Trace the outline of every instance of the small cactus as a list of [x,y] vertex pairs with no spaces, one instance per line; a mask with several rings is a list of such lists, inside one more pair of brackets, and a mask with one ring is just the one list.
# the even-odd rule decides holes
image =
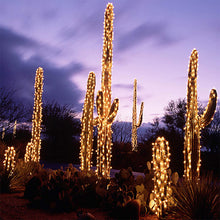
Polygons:
[[85,99],[84,103],[83,112],[81,123],[81,144],[80,153],[81,165],[80,169],[86,172],[90,171],[91,165],[92,150],[93,142],[93,121],[94,101],[95,81],[95,75],[92,71],[91,73],[90,71],[87,83],[87,90]]
[[153,210],[157,216],[161,217],[164,213],[164,210],[167,209],[168,203],[168,198],[170,197],[171,191],[171,190],[168,171],[169,167],[170,159],[169,147],[168,143],[165,139],[164,137],[157,137],[156,142],[152,144],[153,146],[152,150],[153,154],[153,159],[152,161],[154,173],[153,182],[154,180],[154,188],[152,192],[153,194],[154,201]]
[[12,147],[8,147],[6,151],[5,149],[5,155],[4,153],[5,158],[3,162],[3,165],[6,171],[6,172],[11,173],[13,173],[13,171],[15,167],[15,158],[16,152],[13,146]]
[[184,152],[184,175],[185,179],[190,180],[199,180],[200,174],[201,159],[200,156],[200,134],[201,130],[211,122],[215,112],[217,100],[217,93],[215,89],[212,89],[210,93],[209,102],[207,107],[205,111],[201,117],[198,114],[197,87],[197,76],[198,56],[198,52],[194,49],[191,54],[189,65],[188,77],[187,96],[187,106],[186,121],[185,130],[184,149],[183,154]]
[[33,158],[32,158],[34,155],[34,148],[32,142],[29,142],[26,147],[26,152],[24,157],[24,161],[26,162],[33,161]]
[[132,151],[137,151],[137,128],[140,127],[141,124],[143,119],[143,114],[144,102],[141,103],[140,113],[139,116],[139,120],[137,124],[137,81],[135,78],[134,83],[134,87],[133,102],[133,106],[132,123]]

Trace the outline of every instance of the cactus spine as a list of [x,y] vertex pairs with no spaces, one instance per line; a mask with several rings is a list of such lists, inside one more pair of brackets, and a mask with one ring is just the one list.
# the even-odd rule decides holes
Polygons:
[[200,117],[198,114],[197,90],[197,77],[198,57],[198,53],[196,49],[194,49],[191,54],[190,58],[188,74],[187,98],[187,106],[186,121],[185,130],[184,149],[183,154],[184,152],[184,175],[185,179],[190,180],[199,180],[200,174],[201,159],[200,158],[200,131],[211,122],[214,115],[217,101],[217,94],[216,90],[212,89],[210,93],[209,102],[204,113]]
[[115,117],[117,113],[119,104],[119,100],[116,98],[111,106],[111,80],[112,58],[112,50],[113,46],[112,42],[113,38],[113,20],[114,16],[113,11],[113,6],[110,2],[106,8],[105,12],[104,21],[104,35],[103,44],[102,67],[102,76],[101,89],[98,93],[96,102],[98,115],[97,121],[98,127],[97,153],[97,168],[96,172],[99,177],[103,177],[108,178],[110,177],[111,161],[111,157],[112,133],[111,126]]
[[8,173],[13,173],[13,171],[15,167],[15,158],[16,152],[13,146],[12,147],[8,147],[6,151],[5,149],[5,155],[4,153],[5,158],[3,162],[3,165],[5,169]]
[[81,121],[81,144],[80,153],[81,165],[80,169],[86,172],[90,171],[91,165],[92,150],[93,142],[93,121],[94,101],[95,81],[95,75],[92,71],[91,73],[90,71],[87,83],[87,90],[85,100],[84,102],[83,113]]
[[143,112],[144,104],[142,101],[141,106],[139,117],[139,120],[137,124],[137,81],[135,78],[134,82],[134,86],[133,101],[133,106],[132,123],[132,151],[137,151],[137,128],[140,127],[141,124],[143,119]]
[[[41,132],[42,112],[42,102],[43,82],[43,69],[40,67],[39,67],[36,72],[35,83],[35,90],[34,105],[32,119],[32,135],[31,142],[33,146],[33,148],[32,155],[28,157],[31,158],[31,161],[39,162],[40,158],[41,141],[40,136]],[[27,154],[28,154],[27,150],[26,153]]]
[[154,175],[153,179],[154,183],[154,188],[152,192],[153,193],[154,201],[154,205],[153,210],[157,216],[161,216],[164,214],[164,210],[167,208],[168,202],[169,196],[170,198],[171,190],[169,176],[168,171],[170,160],[169,145],[167,141],[166,141],[164,137],[158,137],[155,143],[152,143],[153,147],[152,150],[153,155],[153,160],[152,160]]

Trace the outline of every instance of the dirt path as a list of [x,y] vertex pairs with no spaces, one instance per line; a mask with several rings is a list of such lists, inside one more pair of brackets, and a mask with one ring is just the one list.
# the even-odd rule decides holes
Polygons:
[[[77,214],[76,212],[66,213],[59,213],[54,214],[47,212],[43,210],[35,209],[28,207],[29,202],[25,199],[23,199],[23,193],[15,193],[13,194],[0,194],[0,220],[20,220],[18,219],[27,220],[76,220],[78,219]],[[88,212],[92,214],[97,220],[111,220],[111,218],[104,212],[99,209],[83,209],[83,212]],[[141,217],[140,220],[155,220],[158,218],[150,216],[145,216],[147,217]]]

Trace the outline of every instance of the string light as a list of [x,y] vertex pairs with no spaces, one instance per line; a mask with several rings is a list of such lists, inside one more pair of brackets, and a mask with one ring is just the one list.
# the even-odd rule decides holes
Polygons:
[[29,142],[26,147],[26,151],[24,159],[25,162],[28,162],[33,160],[34,162],[34,158],[33,157],[35,156],[34,151],[34,147],[32,143],[33,142]]
[[95,75],[92,71],[91,73],[90,71],[87,83],[87,90],[84,103],[83,112],[81,122],[81,142],[80,153],[81,165],[80,169],[86,172],[90,171],[91,165],[92,152],[93,140],[93,121],[94,101],[95,81]]
[[102,74],[101,91],[98,92],[96,103],[98,116],[97,121],[98,127],[97,150],[97,167],[96,172],[99,177],[104,177],[109,178],[110,176],[111,163],[112,133],[111,126],[115,117],[117,113],[119,104],[119,100],[115,99],[111,105],[111,78],[112,60],[113,52],[112,54],[113,43],[112,45],[113,37],[113,21],[114,15],[113,10],[113,6],[110,2],[106,8],[104,18],[104,34],[103,45],[102,68]]
[[215,112],[217,100],[217,94],[216,90],[212,89],[210,93],[209,102],[202,116],[198,115],[197,89],[197,80],[198,58],[198,53],[196,49],[194,49],[191,54],[190,58],[188,74],[187,97],[187,102],[186,123],[185,127],[184,148],[184,178],[187,180],[199,180],[200,174],[201,158],[200,154],[201,145],[200,147],[201,130],[211,122],[213,118]]
[[137,151],[137,128],[140,127],[141,124],[143,119],[143,112],[144,104],[142,101],[141,105],[139,117],[139,120],[137,124],[137,81],[135,78],[134,82],[134,86],[133,99],[133,105],[132,122],[132,136],[131,140],[132,144],[132,151]]
[[168,172],[170,160],[170,155],[169,150],[170,148],[168,143],[165,139],[164,137],[158,137],[155,143],[152,143],[153,146],[152,151],[152,155],[153,159],[152,161],[154,173],[153,182],[154,180],[154,188],[152,192],[153,196],[153,202],[151,200],[151,204],[152,209],[158,217],[162,215],[164,210],[168,207],[168,199],[170,198],[172,191],[170,185],[169,175]]
[[[42,103],[43,83],[43,69],[40,67],[39,67],[36,72],[35,83],[35,90],[34,105],[32,119],[32,132],[31,145],[33,149],[31,151],[32,155],[27,157],[27,158],[31,158],[31,161],[39,162],[40,158],[41,142],[40,136],[41,132],[42,112]],[[28,154],[27,150],[26,153],[28,156]],[[30,148],[26,148],[26,150],[29,149]]]
[[12,147],[8,147],[6,151],[5,149],[5,155],[4,153],[5,158],[3,162],[3,165],[7,172],[10,172],[8,173],[12,174],[15,167],[15,158],[16,152],[13,146]]

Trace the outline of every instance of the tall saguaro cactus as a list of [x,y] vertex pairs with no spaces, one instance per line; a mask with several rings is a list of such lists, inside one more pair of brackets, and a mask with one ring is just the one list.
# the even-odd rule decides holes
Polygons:
[[[40,158],[41,141],[40,136],[41,132],[42,112],[42,102],[43,82],[43,69],[40,67],[39,67],[36,72],[35,83],[35,90],[34,105],[32,119],[32,135],[31,142],[33,149],[34,150],[26,152],[26,158],[30,158],[31,160],[32,161],[39,162]],[[33,153],[31,154],[33,155],[28,155],[29,152]],[[27,147],[26,151],[28,149]]]
[[169,176],[168,172],[170,160],[169,145],[167,141],[166,141],[164,137],[159,137],[155,140],[157,141],[151,145],[153,145],[152,151],[153,155],[153,162],[152,160],[153,166],[154,175],[153,179],[154,183],[154,188],[152,192],[154,196],[154,205],[153,210],[157,216],[161,216],[164,214],[164,210],[167,209],[168,204],[168,200],[171,194],[171,192]]
[[201,164],[200,151],[200,131],[211,122],[215,112],[217,100],[217,93],[215,89],[212,89],[210,93],[209,102],[204,113],[200,117],[198,114],[197,90],[197,77],[198,57],[198,53],[196,49],[194,49],[191,54],[190,58],[188,74],[187,97],[187,104],[186,123],[185,128],[184,151],[184,175],[185,179],[190,180],[198,180],[200,176],[200,168]]
[[90,71],[87,83],[87,90],[84,103],[83,112],[81,123],[81,149],[80,147],[81,170],[85,171],[86,172],[90,171],[91,165],[92,150],[93,142],[93,121],[94,101],[95,81],[95,73]]
[[139,120],[137,124],[137,81],[135,78],[134,82],[134,86],[133,101],[133,105],[132,122],[132,151],[137,151],[137,128],[140,127],[141,124],[143,119],[143,114],[144,102],[141,103],[140,113],[139,116]]
[[114,15],[113,10],[113,6],[110,2],[105,10],[104,21],[104,35],[103,44],[102,67],[102,75],[101,90],[98,92],[96,106],[97,104],[98,119],[97,117],[98,130],[97,153],[97,168],[96,172],[99,177],[104,177],[109,178],[110,174],[111,164],[111,157],[112,133],[111,126],[115,117],[117,113],[119,104],[119,100],[115,99],[111,105],[111,81],[112,61],[113,51],[112,53],[113,46],[112,42],[113,38],[113,21]]

